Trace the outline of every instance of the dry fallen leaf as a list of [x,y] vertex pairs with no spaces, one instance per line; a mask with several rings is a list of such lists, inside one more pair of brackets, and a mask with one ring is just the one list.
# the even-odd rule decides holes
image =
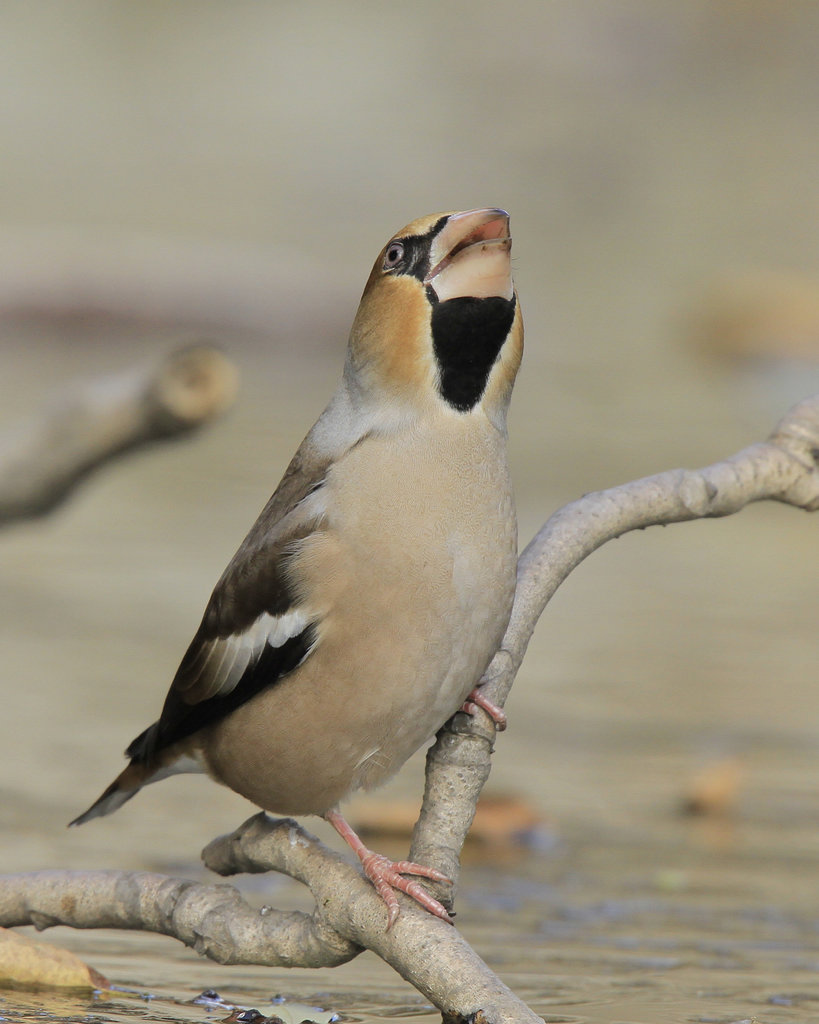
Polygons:
[[690,780],[684,791],[682,806],[685,813],[702,816],[724,816],[732,813],[735,808],[745,772],[743,764],[736,758],[723,758],[709,763]]
[[10,930],[0,928],[0,986],[16,988],[67,988],[93,990],[110,988],[110,984],[104,976],[66,950],[28,938]]
[[[467,846],[490,847],[494,850],[499,847],[527,846],[527,839],[543,825],[543,819],[526,800],[514,794],[483,794],[479,802],[475,817],[467,839]],[[411,835],[420,810],[420,800],[391,801],[378,797],[361,797],[351,805],[350,817],[355,821],[357,831],[369,837],[392,838],[407,841]]]

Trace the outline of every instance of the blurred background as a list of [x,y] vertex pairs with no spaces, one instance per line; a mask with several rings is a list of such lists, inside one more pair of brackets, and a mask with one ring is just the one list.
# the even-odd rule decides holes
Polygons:
[[[509,434],[523,545],[554,509],[581,494],[672,467],[705,465],[765,437],[793,401],[819,389],[819,62],[819,5],[793,0],[572,0],[404,4],[179,0],[35,0],[0,5],[0,433],[39,413],[67,382],[142,364],[202,336],[219,344],[241,369],[240,400],[227,418],[188,441],[143,452],[94,476],[54,515],[0,533],[0,632],[4,683],[0,708],[1,871],[67,867],[143,868],[196,875],[200,847],[253,812],[241,798],[193,777],[150,788],[114,817],[68,833],[65,827],[119,771],[124,746],[155,717],[213,585],[338,381],[349,325],[374,257],[392,233],[422,213],[500,204],[512,214],[515,275],[526,324],[526,355],[513,402]],[[816,895],[819,744],[817,657],[819,519],[771,503],[731,518],[633,534],[597,553],[562,587],[541,622],[509,702],[510,729],[499,738],[490,789],[524,800],[535,826],[513,866],[482,857],[464,874],[459,923],[506,980],[555,1021],[623,1020],[736,1019],[770,1006],[771,1020],[806,1020],[805,999],[819,999]],[[185,991],[190,976],[222,989],[225,975],[164,940],[59,934],[58,939],[95,954],[97,967],[160,991]],[[405,985],[370,962],[327,974],[234,971],[231,984],[332,994],[337,1004],[367,1021],[414,1000]],[[704,824],[679,812],[703,777],[724,794]],[[383,794],[390,802],[420,795],[423,763],[418,757]],[[289,882],[272,880],[273,901],[299,903]]]

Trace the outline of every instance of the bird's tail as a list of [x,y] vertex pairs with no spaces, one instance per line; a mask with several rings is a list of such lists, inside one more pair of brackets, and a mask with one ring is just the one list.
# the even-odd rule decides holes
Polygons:
[[131,762],[91,806],[88,810],[70,822],[69,827],[82,824],[96,817],[107,815],[114,812],[132,797],[145,785],[154,780],[155,772],[143,764],[136,762]]

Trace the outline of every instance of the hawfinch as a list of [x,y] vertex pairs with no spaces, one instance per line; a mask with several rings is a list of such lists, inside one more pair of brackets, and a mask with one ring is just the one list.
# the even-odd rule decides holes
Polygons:
[[511,613],[516,574],[516,518],[506,458],[506,415],[523,348],[522,318],[511,276],[509,218],[501,209],[483,209],[417,219],[393,237],[376,259],[352,326],[340,387],[297,451],[276,490],[219,580],[171,686],[159,718],[127,747],[128,766],[74,825],[116,810],[147,784],[177,773],[204,772],[269,812],[323,816],[348,841],[388,908],[388,928],[399,914],[397,888],[446,921],[447,910],[406,874],[447,881],[437,870],[407,862],[394,863],[368,850],[337,810],[346,796],[384,782],[458,710],[480,704],[500,723],[500,714],[473,689],[499,646]]

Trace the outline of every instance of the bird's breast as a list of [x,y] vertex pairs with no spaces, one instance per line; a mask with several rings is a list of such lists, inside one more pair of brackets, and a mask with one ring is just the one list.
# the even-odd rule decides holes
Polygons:
[[295,590],[317,621],[317,648],[297,670],[229,717],[225,729],[236,736],[239,726],[252,731],[259,764],[266,761],[268,782],[249,791],[228,778],[224,781],[271,811],[321,813],[356,788],[373,786],[390,775],[456,711],[496,651],[508,621],[514,592],[516,561],[516,523],[502,437],[490,426],[470,434],[458,423],[461,432],[449,437],[442,430],[412,432],[398,438],[366,438],[331,470],[323,488],[325,508],[321,528],[301,543],[289,566]]
[[491,427],[470,434],[460,423],[464,436],[447,437],[445,431],[417,432],[391,440],[372,438],[353,451],[329,481],[327,528],[306,543],[299,569],[306,578],[305,592],[324,592],[328,603],[319,627],[319,643],[340,670],[335,676],[354,702],[375,722],[373,733],[382,737],[375,760],[380,764],[390,758],[397,767],[457,709],[496,650],[506,626],[514,592],[516,560],[516,520],[502,437]]

